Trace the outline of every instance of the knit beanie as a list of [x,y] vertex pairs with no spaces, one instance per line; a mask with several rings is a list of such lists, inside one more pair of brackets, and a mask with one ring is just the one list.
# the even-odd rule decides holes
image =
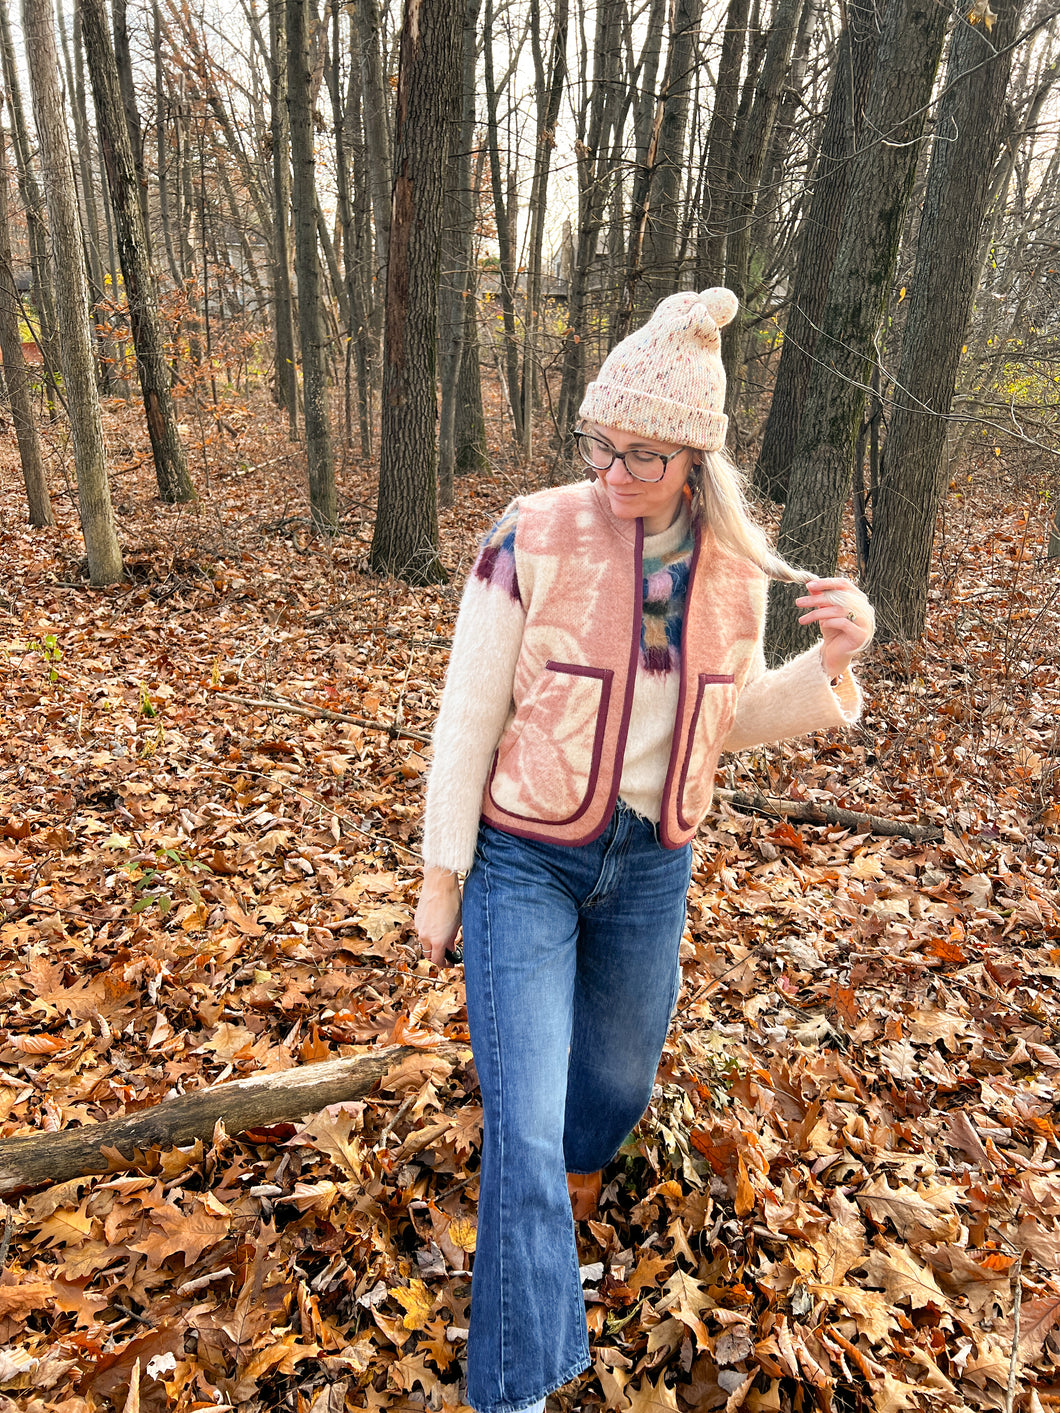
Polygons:
[[735,294],[719,286],[699,293],[687,291],[664,298],[645,325],[618,344],[608,355],[595,381],[588,385],[578,416],[603,426],[700,450],[717,450],[724,446],[727,424],[724,408],[726,380],[721,357],[720,328],[732,320],[739,306]]

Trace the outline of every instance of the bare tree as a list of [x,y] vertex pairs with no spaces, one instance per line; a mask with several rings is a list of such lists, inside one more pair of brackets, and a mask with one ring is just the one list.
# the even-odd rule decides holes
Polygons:
[[866,588],[876,607],[879,636],[916,639],[923,632],[935,521],[942,490],[943,455],[959,360],[976,287],[977,252],[1005,114],[1004,101],[1022,6],[1019,0],[1000,7],[993,33],[959,24],[952,42],[921,219],[901,358],[873,513]]
[[[822,323],[822,331],[804,408],[778,544],[784,558],[820,573],[832,573],[837,561],[842,513],[850,491],[854,451],[875,351],[875,341],[893,274],[927,111],[944,39],[948,12],[934,0],[888,0],[864,127],[867,139],[856,156]],[[771,595],[766,650],[776,660],[811,641],[811,634],[797,624],[791,587],[775,585]]]
[[61,314],[58,330],[67,406],[71,427],[82,529],[86,546],[90,582],[97,586],[121,580],[123,568],[108,484],[101,416],[95,377],[87,285],[82,253],[81,234],[73,185],[70,148],[60,86],[57,52],[50,0],[23,0],[22,9],[31,87],[55,266],[57,307]]
[[6,137],[0,127],[0,353],[3,359],[3,368],[19,450],[28,503],[30,524],[37,527],[55,524],[41,456],[40,445],[30,397],[29,380],[18,327],[20,305],[13,272],[10,234]]
[[337,525],[336,495],[327,406],[327,375],[317,239],[318,230],[315,173],[313,108],[311,95],[309,0],[286,0],[288,100],[290,114],[298,299],[298,322],[302,360],[305,429],[311,511],[314,524],[319,530],[330,531]]
[[112,203],[138,373],[155,466],[159,496],[170,504],[195,498],[173,403],[165,347],[140,198],[140,187],[114,52],[111,46],[103,0],[80,0],[80,16],[96,109],[97,129]]
[[782,502],[786,496],[790,464],[796,441],[845,206],[854,153],[859,143],[865,103],[874,68],[879,36],[875,0],[850,0],[840,40],[809,205],[800,230],[799,249],[781,353],[755,476],[755,490]]
[[435,426],[436,418],[435,354],[438,264],[444,181],[449,138],[459,116],[460,40],[464,0],[406,0],[401,37],[395,139],[395,169],[389,240],[379,494],[371,554],[372,568],[420,583],[443,583],[447,576],[438,559]]

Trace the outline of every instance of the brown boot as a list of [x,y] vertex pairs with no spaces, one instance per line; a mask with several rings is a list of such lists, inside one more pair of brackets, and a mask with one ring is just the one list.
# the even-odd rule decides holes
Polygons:
[[589,1174],[567,1174],[567,1185],[575,1221],[581,1221],[595,1214],[601,1189],[601,1171]]

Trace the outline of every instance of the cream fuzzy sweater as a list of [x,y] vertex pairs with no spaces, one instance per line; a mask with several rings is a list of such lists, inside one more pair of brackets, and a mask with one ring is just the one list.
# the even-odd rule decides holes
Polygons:
[[[434,756],[427,788],[423,844],[424,863],[459,872],[467,871],[473,859],[484,787],[495,751],[511,715],[514,679],[526,615],[516,591],[497,574],[490,578],[472,572],[465,588],[455,631],[446,683],[434,734]],[[737,717],[724,743],[728,751],[798,735],[814,728],[849,725],[860,715],[861,692],[849,671],[833,688],[826,677],[818,644],[776,670],[767,671],[759,647],[752,676],[741,692]],[[636,673],[629,729],[622,761],[619,796],[640,815],[658,822],[680,689],[679,672],[648,672],[641,664]],[[644,557],[668,555],[688,536],[687,509],[664,534],[644,537]]]

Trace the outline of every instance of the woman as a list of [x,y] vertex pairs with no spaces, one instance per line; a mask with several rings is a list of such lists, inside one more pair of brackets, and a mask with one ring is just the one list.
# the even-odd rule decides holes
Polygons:
[[[709,808],[718,754],[856,720],[861,700],[849,664],[872,636],[872,609],[847,579],[814,579],[777,560],[749,518],[735,471],[722,454],[726,425],[719,330],[737,311],[732,293],[718,289],[666,298],[645,326],[613,349],[583,401],[577,439],[590,479],[515,500],[483,544],[462,600],[436,733],[424,829],[424,882],[415,922],[426,955],[441,964],[462,924],[469,1023],[485,1112],[468,1365],[468,1401],[481,1413],[542,1409],[545,1396],[588,1366],[589,1356],[571,1202],[599,1189],[599,1175],[647,1106],[679,983],[678,958],[695,829]],[[818,623],[822,641],[775,672],[764,669],[762,638],[768,578],[806,583],[800,623]],[[458,875],[467,870],[462,911]]]

